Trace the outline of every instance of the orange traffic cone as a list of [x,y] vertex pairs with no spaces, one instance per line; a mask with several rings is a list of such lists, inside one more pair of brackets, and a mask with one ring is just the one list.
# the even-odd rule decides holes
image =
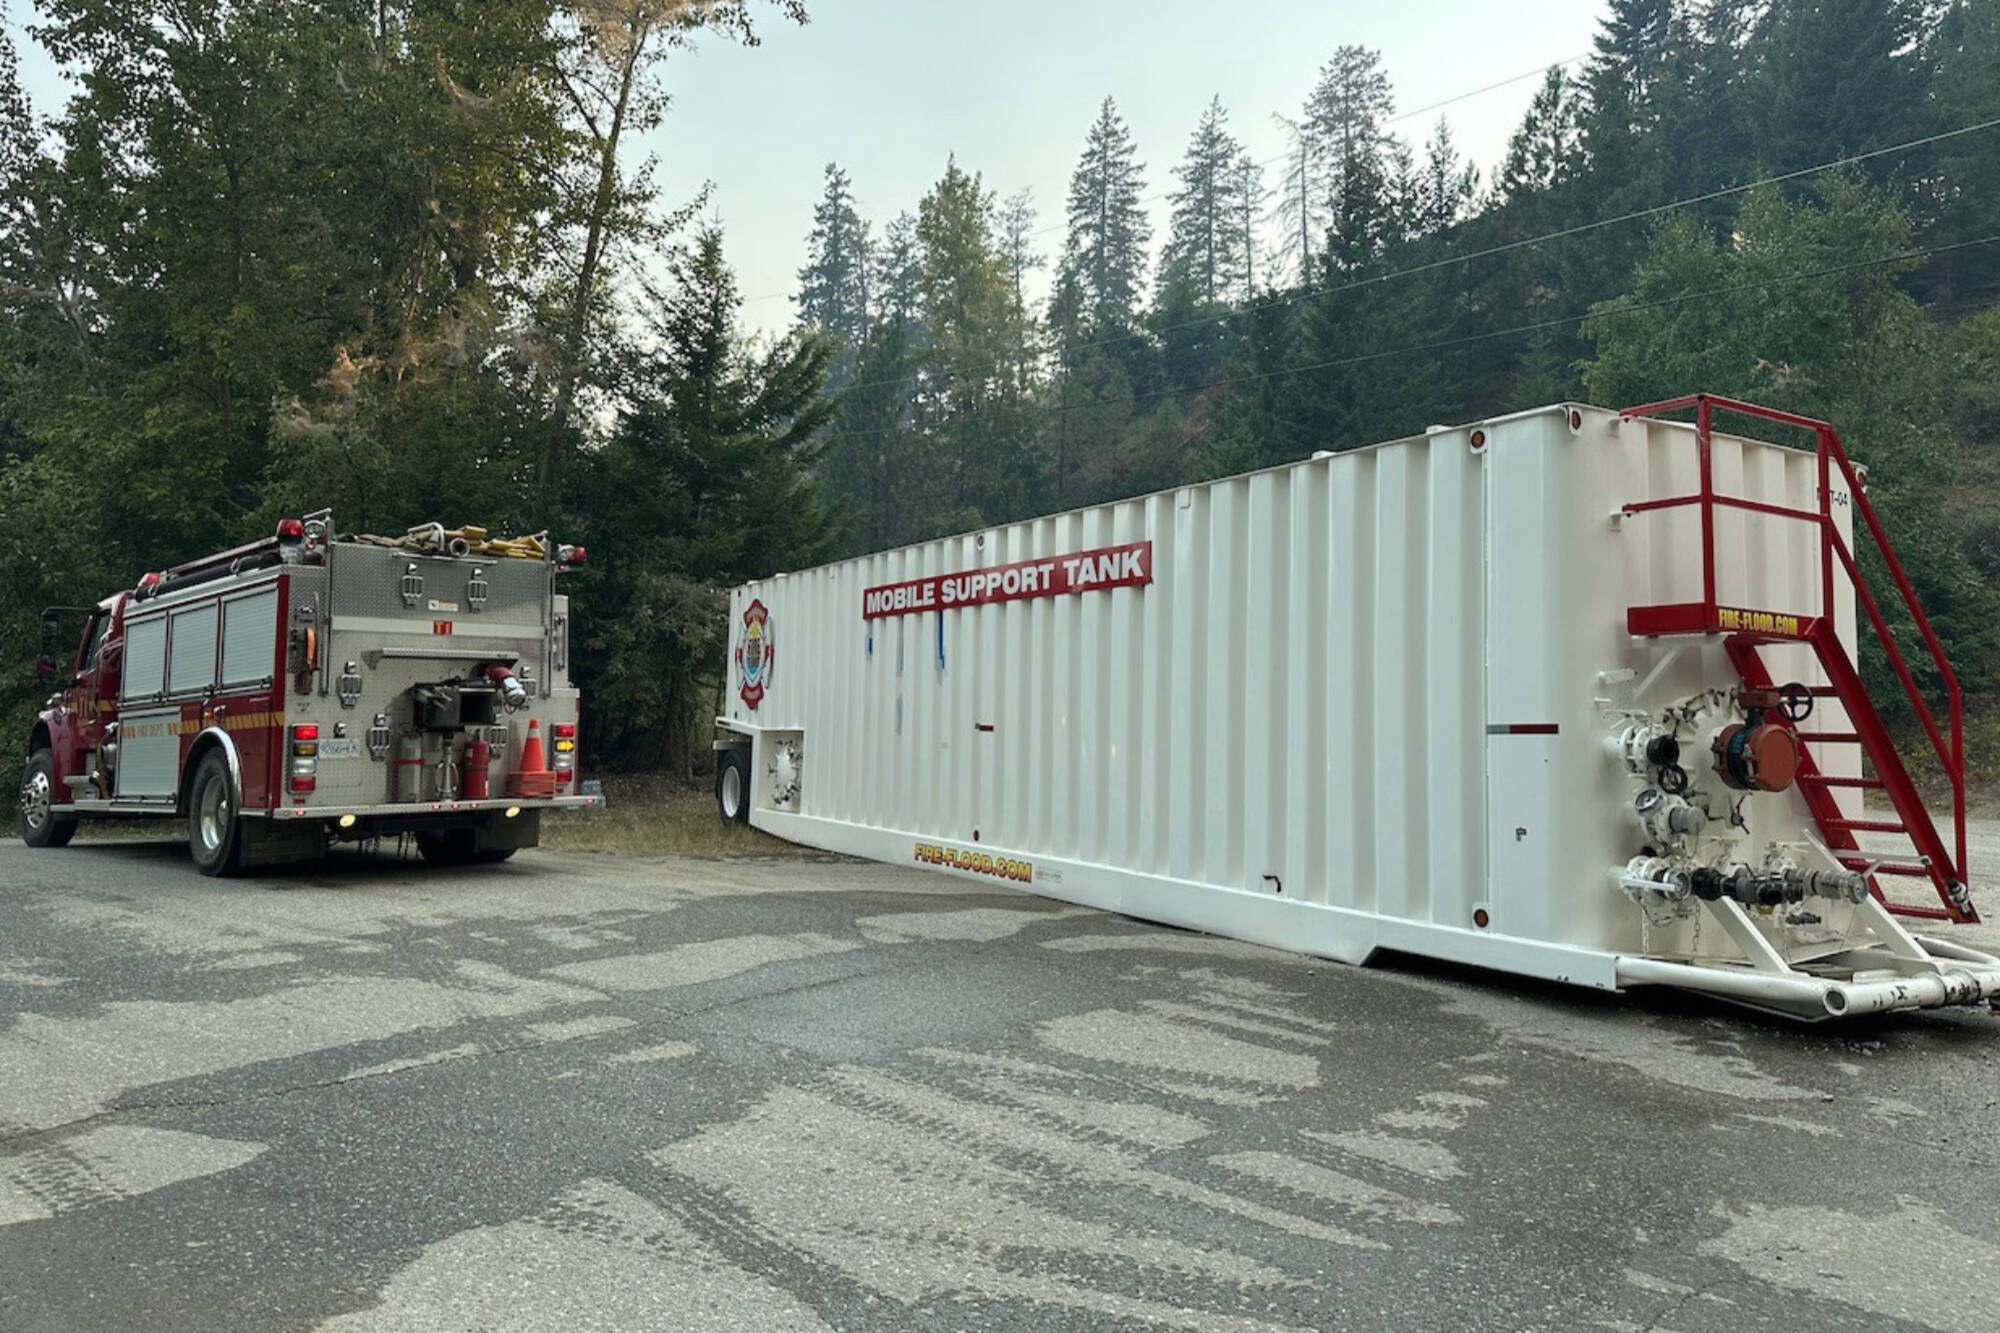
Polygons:
[[531,798],[545,798],[555,795],[555,776],[547,768],[538,719],[531,719],[526,739],[522,747],[519,764],[508,780],[509,794]]

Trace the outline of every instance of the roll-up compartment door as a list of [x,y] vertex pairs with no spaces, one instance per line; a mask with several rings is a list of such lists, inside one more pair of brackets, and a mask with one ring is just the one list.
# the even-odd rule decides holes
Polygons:
[[128,622],[125,634],[125,651],[121,682],[121,699],[127,701],[152,699],[164,691],[166,676],[166,626],[164,616],[148,620]]
[[214,685],[217,665],[217,633],[219,609],[215,602],[205,603],[172,612],[170,618],[168,689],[173,694],[207,689]]
[[223,687],[255,686],[272,679],[276,669],[277,611],[277,589],[273,586],[223,602],[221,674],[220,682]]

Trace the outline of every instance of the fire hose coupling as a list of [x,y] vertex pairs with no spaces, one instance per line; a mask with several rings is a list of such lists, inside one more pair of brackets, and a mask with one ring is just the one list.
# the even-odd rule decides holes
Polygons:
[[1635,722],[1607,739],[1607,747],[1613,756],[1621,761],[1632,776],[1645,777],[1652,769],[1678,763],[1681,753],[1679,743],[1671,731],[1657,724],[1649,722]]
[[1802,885],[1807,895],[1832,901],[1859,904],[1869,897],[1868,877],[1858,872],[1842,869],[1807,870],[1792,866],[1784,872],[1788,880]]
[[1704,867],[1692,872],[1693,895],[1709,903],[1727,898],[1749,908],[1768,908],[1796,904],[1811,896],[1836,902],[1859,903],[1868,896],[1866,877],[1846,870],[1808,870],[1794,865],[1761,872],[1743,863],[1720,868]]
[[1653,840],[1663,843],[1671,842],[1678,838],[1699,836],[1706,828],[1708,817],[1705,811],[1691,804],[1680,796],[1650,786],[1634,799],[1633,808],[1643,828]]
[[1649,721],[1640,721],[1630,724],[1606,739],[1606,748],[1624,767],[1629,775],[1649,780],[1670,794],[1678,795],[1689,789],[1688,775],[1680,763],[1682,752],[1679,740],[1671,729]]
[[1636,902],[1649,893],[1672,902],[1683,901],[1696,891],[1694,878],[1700,871],[1690,872],[1660,857],[1643,855],[1635,858],[1613,873],[1618,885]]
[[508,711],[514,711],[529,705],[528,693],[511,668],[505,664],[491,663],[482,668],[484,676],[501,691]]

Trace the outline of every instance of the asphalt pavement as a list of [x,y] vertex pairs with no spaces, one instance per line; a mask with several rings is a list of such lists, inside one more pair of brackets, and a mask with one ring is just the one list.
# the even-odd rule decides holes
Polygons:
[[1608,997],[1412,963],[1359,970],[1156,927],[938,875],[839,861],[698,862],[530,852],[499,868],[450,870],[351,852],[308,870],[226,882],[200,878],[177,843],[88,843],[43,853],[0,843],[0,1330],[239,1330],[1346,1329],[1977,1330],[2000,1324],[2000,1017],[1964,1009],[1808,1029],[1672,995]]

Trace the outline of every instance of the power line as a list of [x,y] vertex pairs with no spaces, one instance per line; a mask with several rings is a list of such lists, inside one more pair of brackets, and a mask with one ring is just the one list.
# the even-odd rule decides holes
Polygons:
[[[1259,311],[1280,308],[1323,296],[1330,296],[1501,255],[1617,225],[1748,193],[1762,187],[1777,184],[2000,127],[2000,117],[1982,122],[1802,168],[1534,236],[1354,280],[1335,286],[1306,286],[1256,307]],[[1074,345],[1070,351],[1082,351],[1111,346],[1241,317],[1250,307],[1239,306],[1227,311],[1150,329],[1138,329]],[[901,382],[897,380],[880,380],[842,387],[845,391]]]
[[[1397,124],[1528,79],[1547,74],[1551,70],[1573,64],[1588,58],[1589,53],[1582,53],[1451,96],[1387,118],[1382,123],[1386,125]],[[791,298],[791,292],[765,294],[744,298],[743,305]],[[1065,229],[1067,223],[1054,223],[1029,233],[1029,237],[1037,237]],[[1291,154],[1287,153],[1259,161],[1256,166],[1261,169],[1284,162]],[[1142,198],[1140,203],[1154,203],[1170,198],[1172,191],[1164,191]]]
[[[2000,233],[1978,239],[1908,250],[1892,255],[1746,281],[1673,296],[1633,302],[1476,334],[1214,380],[1182,389],[1166,388],[1132,396],[1133,405],[1174,394],[1195,395],[1209,391],[1357,365],[1392,357],[1443,351],[1498,338],[1544,331],[1588,320],[1667,307],[1708,298],[1918,260],[1947,253],[2000,243]],[[903,426],[819,435],[817,440],[832,441],[899,433]],[[1056,416],[1103,406],[1096,401],[1049,408],[1049,415]]]

